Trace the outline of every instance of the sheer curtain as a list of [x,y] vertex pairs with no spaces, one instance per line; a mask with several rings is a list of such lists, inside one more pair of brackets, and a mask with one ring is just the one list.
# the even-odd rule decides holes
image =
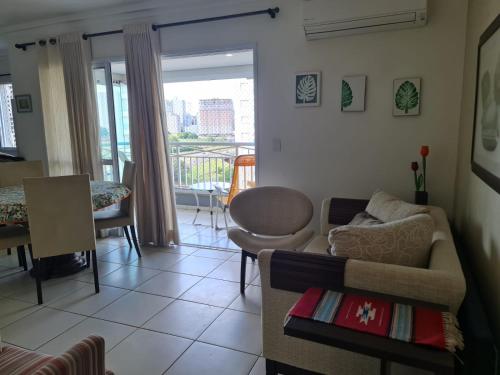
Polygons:
[[79,174],[88,173],[91,179],[102,180],[102,171],[100,158],[99,135],[95,96],[92,80],[90,50],[88,42],[83,40],[80,33],[68,33],[60,36],[58,41],[63,69],[67,103],[74,172]]
[[161,75],[161,64],[158,43],[154,36],[150,25],[144,24],[124,26],[124,35],[129,107],[130,129],[133,158],[137,166],[136,205],[139,235],[142,244],[152,244],[156,246],[167,246],[170,242],[179,243],[179,238],[175,207],[175,194],[168,152],[163,90]]

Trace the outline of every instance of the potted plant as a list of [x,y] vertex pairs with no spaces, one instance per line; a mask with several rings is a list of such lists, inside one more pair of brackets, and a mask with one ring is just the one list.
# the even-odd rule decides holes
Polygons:
[[429,146],[421,146],[420,153],[422,160],[422,173],[418,173],[419,169],[419,162],[415,161],[411,163],[411,168],[414,174],[415,192],[415,203],[422,205],[427,205],[428,201],[428,193],[426,189],[426,159],[430,151]]

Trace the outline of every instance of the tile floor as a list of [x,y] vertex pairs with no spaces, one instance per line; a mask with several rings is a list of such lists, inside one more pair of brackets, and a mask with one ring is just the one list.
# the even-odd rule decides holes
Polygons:
[[[209,233],[210,227],[205,225],[190,226],[191,215],[182,212],[179,219],[183,241],[195,245],[184,245],[167,248],[143,248],[143,257],[138,259],[134,250],[129,248],[124,239],[114,238],[98,241],[98,251],[101,294],[94,294],[92,274],[89,270],[61,279],[54,279],[43,283],[44,305],[37,306],[34,280],[17,266],[17,255],[7,256],[5,251],[0,252],[0,334],[6,343],[50,354],[60,354],[78,341],[91,334],[99,334],[106,339],[107,367],[119,375],[153,374],[265,375],[265,360],[261,357],[262,351],[260,313],[261,303],[260,277],[257,263],[248,262],[246,294],[243,298],[239,292],[239,253],[225,238],[225,231]],[[393,367],[393,374],[421,374],[404,368],[399,371]],[[200,218],[206,225],[210,221],[206,214]]]

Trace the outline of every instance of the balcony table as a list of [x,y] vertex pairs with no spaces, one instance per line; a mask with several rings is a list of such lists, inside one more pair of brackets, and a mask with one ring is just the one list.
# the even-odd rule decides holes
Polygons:
[[[5,224],[24,224],[28,223],[28,219],[27,208],[25,204],[24,190],[22,185],[15,186],[0,187],[0,225]],[[94,211],[106,208],[127,198],[131,192],[126,186],[120,183],[101,181],[90,181],[93,206]],[[72,254],[41,259],[41,266],[42,278],[47,279],[51,277],[61,277],[81,271],[86,267],[86,263],[83,257]]]

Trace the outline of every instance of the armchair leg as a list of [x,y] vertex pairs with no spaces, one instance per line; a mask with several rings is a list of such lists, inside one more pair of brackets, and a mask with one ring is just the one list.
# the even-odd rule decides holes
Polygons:
[[132,248],[132,244],[129,233],[127,226],[124,226],[123,229],[127,240],[130,248]]
[[17,249],[18,256],[19,258],[20,266],[22,266],[26,272],[28,270],[27,263],[26,255],[24,246],[18,246]]
[[90,251],[86,251],[85,253],[86,259],[86,268],[90,268],[91,259],[91,255]]
[[228,230],[228,226],[227,215],[227,211],[226,213],[228,206],[226,205],[224,205],[223,211],[224,221],[225,221],[226,233]]
[[96,294],[100,292],[99,283],[98,270],[97,259],[97,255],[95,250],[94,250],[90,253],[92,253],[92,263],[94,280],[95,288],[95,292]]
[[246,269],[246,260],[247,256],[245,250],[242,250],[241,264],[240,279],[240,293],[244,295],[245,289]]
[[11,255],[11,248],[8,248],[7,251],[7,255]]
[[139,258],[142,257],[141,251],[137,238],[135,227],[134,225],[130,225],[130,230],[132,237],[135,249]]
[[41,284],[40,271],[40,259],[35,259],[33,264],[35,271],[36,284],[37,294],[38,303],[39,305],[43,304],[43,300]]

